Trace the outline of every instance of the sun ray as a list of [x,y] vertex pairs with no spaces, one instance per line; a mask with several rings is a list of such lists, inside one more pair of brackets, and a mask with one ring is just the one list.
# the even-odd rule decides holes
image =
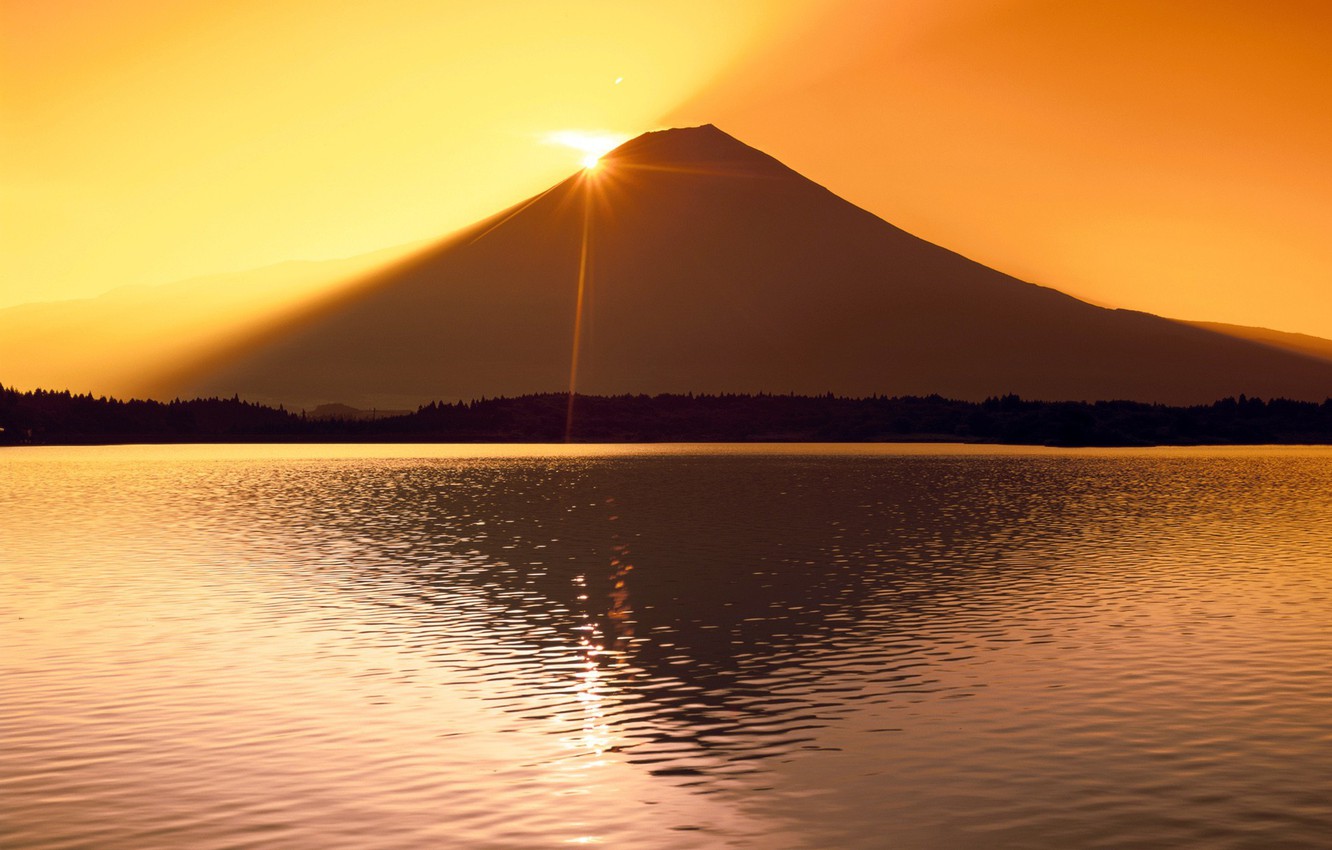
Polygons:
[[597,167],[602,156],[629,139],[629,135],[599,131],[563,130],[547,134],[544,138],[545,143],[561,145],[582,152],[580,162],[585,169],[593,169]]
[[510,220],[557,189],[560,184],[556,184],[516,206],[496,220],[469,240],[468,244],[474,244],[502,226]]
[[587,181],[582,182],[583,207],[580,255],[578,273],[569,379],[569,385],[565,429],[565,443],[570,442],[572,431],[583,320],[583,316],[588,274],[590,239],[590,222],[591,204],[589,187]]

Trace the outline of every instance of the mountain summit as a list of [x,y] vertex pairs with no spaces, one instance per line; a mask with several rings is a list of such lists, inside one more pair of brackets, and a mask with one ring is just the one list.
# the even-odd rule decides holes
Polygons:
[[422,402],[559,390],[574,385],[584,393],[741,392],[941,395],[973,400],[1009,392],[1040,399],[1113,399],[1196,404],[1239,393],[1321,400],[1332,394],[1332,364],[1142,313],[1105,309],[995,271],[913,236],[862,210],[711,125],[643,134],[607,154],[598,165],[370,277],[339,297],[305,308],[159,382],[159,393],[232,395],[299,406],[335,400],[361,407],[404,407]]
[[799,177],[799,175],[772,157],[743,143],[711,124],[696,127],[665,130],[645,133],[621,145],[602,157],[602,167],[621,168],[668,168],[673,166],[688,169],[711,168],[740,174]]

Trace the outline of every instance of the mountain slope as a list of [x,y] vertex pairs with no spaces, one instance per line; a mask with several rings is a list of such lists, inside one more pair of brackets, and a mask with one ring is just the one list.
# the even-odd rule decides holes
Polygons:
[[1266,328],[1243,326],[1225,323],[1194,321],[1187,321],[1183,323],[1206,330],[1242,339],[1310,357],[1332,362],[1332,341],[1311,335],[1279,331]]
[[[913,236],[850,204],[710,125],[645,134],[609,153],[598,168],[577,174],[546,192],[374,276],[336,298],[297,312],[156,381],[157,394],[223,394],[305,406],[333,400],[363,407],[401,407],[427,401],[546,391],[569,387],[576,323],[581,330],[576,383],[586,393],[727,392],[937,394],[966,399],[1009,393],[1044,399],[1129,399],[1189,404],[1241,393],[1319,400],[1332,394],[1332,364],[1142,313],[1100,308],[1002,274]],[[586,268],[579,323],[580,268]]]

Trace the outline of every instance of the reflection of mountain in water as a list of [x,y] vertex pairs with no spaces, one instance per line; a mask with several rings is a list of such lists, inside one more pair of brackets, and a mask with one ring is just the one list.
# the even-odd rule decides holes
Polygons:
[[[1169,459],[1128,463],[1108,457],[799,456],[716,455],[456,460],[336,469],[314,489],[341,494],[328,505],[307,501],[294,490],[271,514],[298,531],[297,550],[337,569],[336,586],[363,605],[385,606],[404,643],[456,672],[459,685],[478,698],[560,738],[572,765],[586,758],[615,757],[699,791],[764,781],[762,775],[805,750],[823,748],[846,732],[895,734],[988,687],[994,661],[1015,644],[1034,650],[1100,616],[1098,594],[1129,610],[1137,586],[1159,579],[1151,545],[1157,535],[1201,539],[1206,526],[1227,534],[1201,548],[1224,560],[1232,547],[1229,489],[1279,490],[1298,505],[1301,477],[1254,464],[1194,461],[1186,475]],[[1189,599],[1206,585],[1205,570],[1238,568],[1204,562],[1179,590]],[[1094,560],[1098,548],[1113,552],[1103,565]],[[1123,544],[1140,553],[1125,559]]]
[[468,461],[364,474],[346,470],[335,485],[347,498],[318,517],[321,506],[305,504],[292,526],[310,529],[324,558],[331,540],[343,547],[344,587],[390,605],[410,605],[413,628],[405,638],[462,670],[475,693],[529,720],[563,717],[588,729],[570,738],[573,754],[618,748],[626,759],[661,774],[701,783],[754,770],[757,762],[810,746],[811,732],[869,704],[886,715],[928,695],[967,694],[967,685],[946,676],[948,662],[977,648],[938,637],[1023,579],[1022,550],[1057,531],[1031,522],[1032,515],[1057,515],[1060,503],[1079,497],[1042,479],[1059,471],[1041,464],[935,458],[676,457],[605,460]]

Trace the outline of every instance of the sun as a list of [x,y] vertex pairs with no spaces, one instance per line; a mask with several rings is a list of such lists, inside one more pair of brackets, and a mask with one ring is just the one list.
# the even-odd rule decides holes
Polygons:
[[582,153],[580,161],[584,169],[596,169],[604,155],[628,139],[629,135],[600,131],[572,130],[562,130],[546,134],[544,141],[549,144],[555,144],[574,149]]

